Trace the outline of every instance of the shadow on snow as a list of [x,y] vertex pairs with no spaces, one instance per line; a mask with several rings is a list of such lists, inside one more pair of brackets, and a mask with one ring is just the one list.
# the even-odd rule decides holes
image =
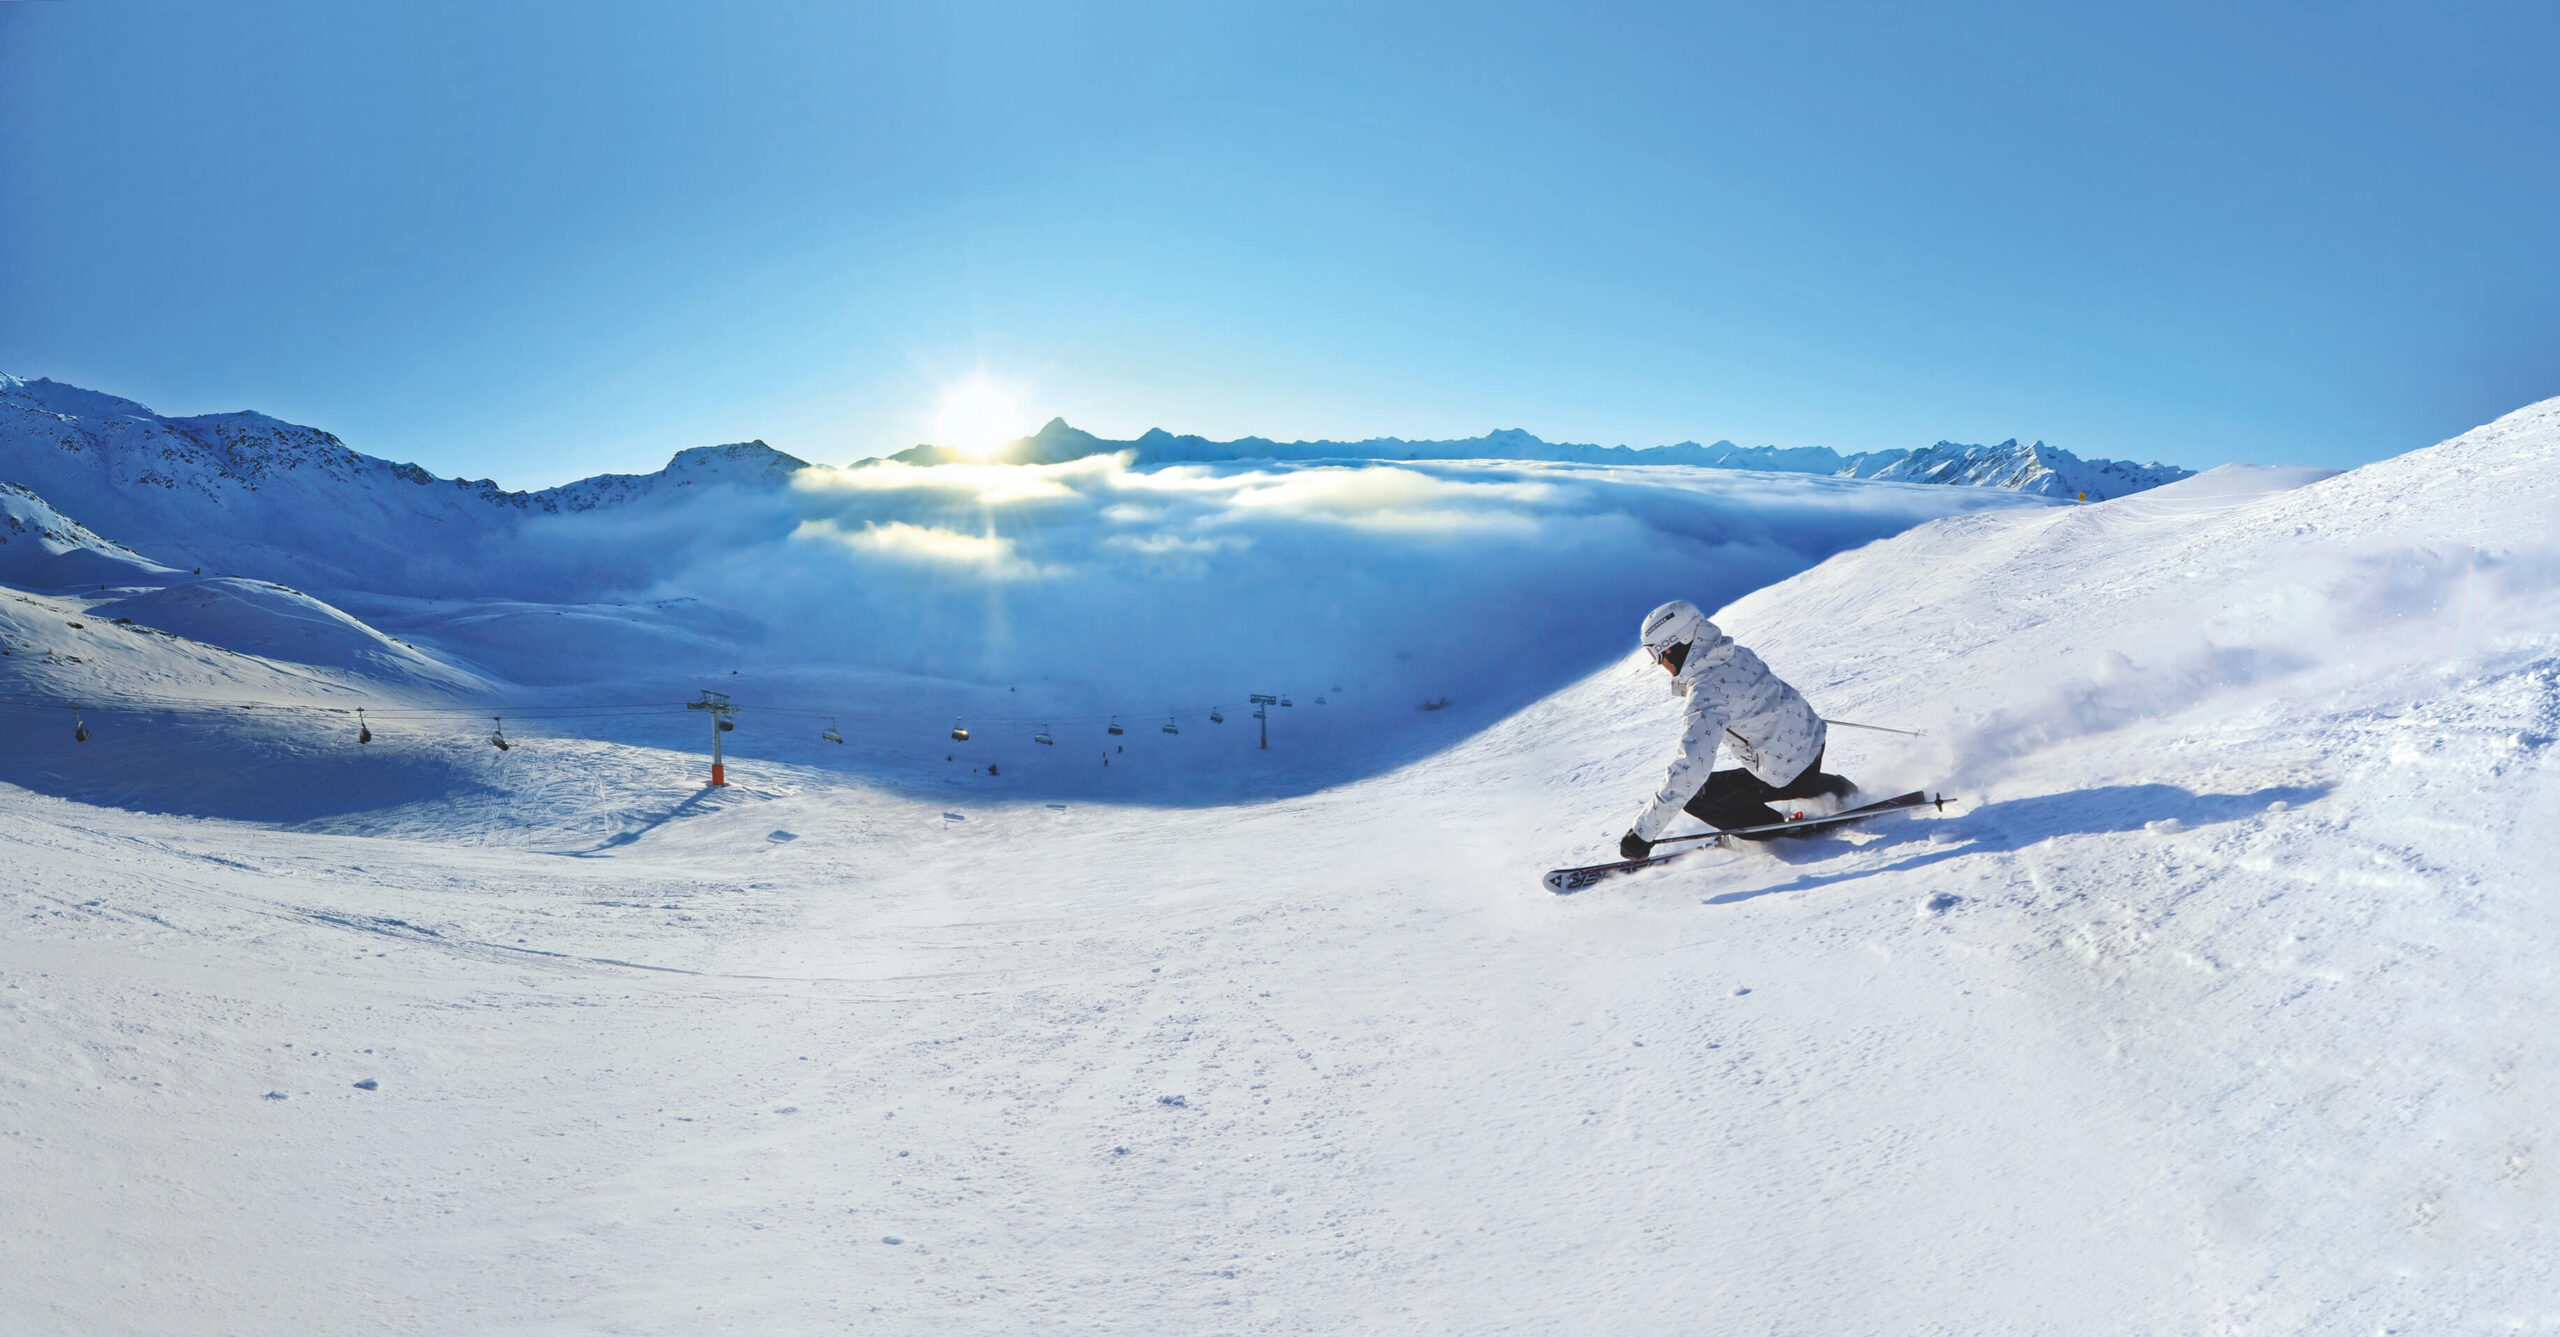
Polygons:
[[[1975,854],[2012,852],[2054,837],[2135,832],[2154,822],[2173,819],[2186,828],[2215,825],[2261,814],[2278,801],[2294,807],[2319,800],[2330,791],[2326,786],[2275,786],[2245,794],[2196,793],[2174,785],[2104,786],[1986,804],[1949,823],[1933,823],[1927,831],[1907,826],[1864,849],[1924,843],[1931,834],[1952,833],[1964,838],[1952,845],[1930,845],[1896,862],[1849,871],[1800,877],[1788,882],[1708,897],[1703,904],[1731,904],[1773,894],[1812,890],[1890,872],[1908,871]],[[1792,852],[1781,848],[1775,851],[1782,859]]]

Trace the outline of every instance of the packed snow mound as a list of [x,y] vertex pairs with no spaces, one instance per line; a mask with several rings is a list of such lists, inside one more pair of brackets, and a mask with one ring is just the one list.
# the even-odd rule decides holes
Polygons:
[[1839,469],[1840,475],[1888,481],[1993,487],[2067,500],[2102,501],[2169,484],[2191,476],[2193,471],[2158,463],[2142,464],[2104,459],[2087,460],[2040,442],[2023,447],[2013,438],[1996,446],[1966,445],[1946,441],[1890,459],[1873,455]]
[[462,690],[479,686],[472,675],[386,635],[321,600],[277,584],[239,578],[215,576],[93,606],[88,612],[101,619],[124,619],[208,645],[285,662],[337,669],[379,682]]
[[158,582],[179,573],[101,535],[63,514],[31,490],[15,483],[0,482],[0,584],[37,589]]

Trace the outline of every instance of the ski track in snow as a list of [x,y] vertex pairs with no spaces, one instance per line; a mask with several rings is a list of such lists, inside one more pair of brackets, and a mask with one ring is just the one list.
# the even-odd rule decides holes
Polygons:
[[[1846,836],[1688,860],[1558,899],[1537,873],[1606,851],[1655,776],[1674,714],[1657,676],[1625,660],[1417,764],[1294,798],[1194,809],[925,797],[768,762],[704,797],[666,754],[604,740],[557,740],[478,765],[464,797],[282,827],[134,812],[0,789],[0,1146],[0,1313],[10,1331],[2178,1332],[2510,1331],[2560,1328],[2552,881],[2560,674],[2558,400],[2436,448],[2325,481],[2232,469],[2106,505],[1935,521],[1743,598],[1718,619],[1835,717],[1927,726],[1921,740],[1835,733],[1834,764],[1878,793],[1927,784],[1958,802]],[[266,668],[205,661],[189,687],[267,691]]]

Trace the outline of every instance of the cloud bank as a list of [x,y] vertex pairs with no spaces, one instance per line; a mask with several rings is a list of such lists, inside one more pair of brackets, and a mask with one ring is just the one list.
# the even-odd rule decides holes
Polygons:
[[704,601],[751,618],[758,661],[857,668],[1024,687],[1050,699],[1145,713],[1238,703],[1247,691],[1327,692],[1408,712],[1419,699],[1449,696],[1517,705],[1625,651],[1642,611],[1675,596],[1712,608],[1846,549],[1946,514],[2040,503],[2006,493],[1705,469],[1619,469],[1527,462],[1320,464],[1225,462],[1141,468],[1105,455],[1052,465],[873,465],[801,471],[787,489],[705,489],[668,508],[547,520],[527,532],[535,565],[655,599]]

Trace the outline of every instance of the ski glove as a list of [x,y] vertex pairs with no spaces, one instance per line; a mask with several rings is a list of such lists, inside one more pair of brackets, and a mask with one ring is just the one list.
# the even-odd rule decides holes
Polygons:
[[1631,830],[1621,838],[1619,849],[1622,858],[1630,860],[1648,858],[1655,842],[1647,841]]

